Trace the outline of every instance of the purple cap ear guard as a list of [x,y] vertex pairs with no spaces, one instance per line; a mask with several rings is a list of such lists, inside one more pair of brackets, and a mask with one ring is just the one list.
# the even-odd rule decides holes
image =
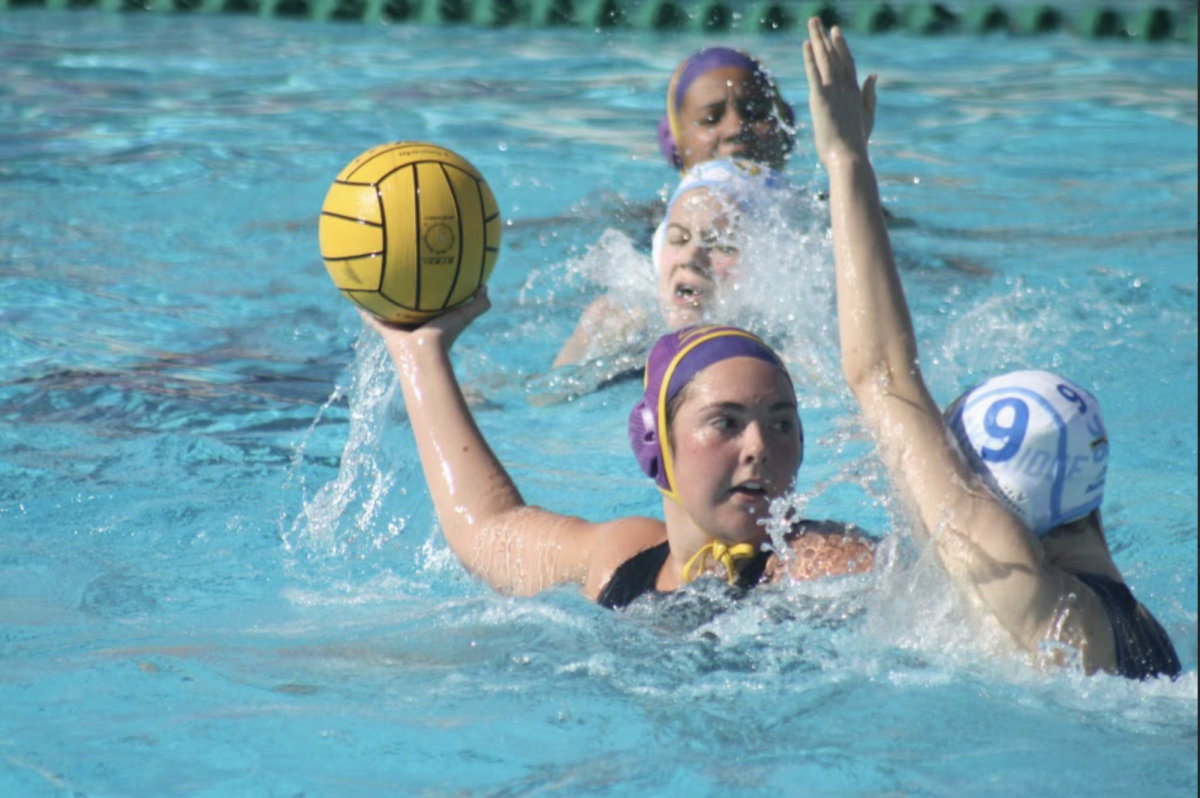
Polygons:
[[661,452],[658,441],[654,413],[647,405],[645,396],[634,405],[629,417],[628,428],[631,445],[640,467],[645,474],[655,480],[659,486],[665,488],[665,475],[660,479]]
[[677,169],[683,169],[683,161],[674,137],[671,131],[671,126],[669,116],[664,114],[659,123],[657,134],[660,148],[670,164]]

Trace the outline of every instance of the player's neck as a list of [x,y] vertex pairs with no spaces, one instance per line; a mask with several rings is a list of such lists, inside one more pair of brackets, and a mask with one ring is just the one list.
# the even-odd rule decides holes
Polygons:
[[1095,513],[1056,529],[1042,540],[1048,561],[1053,565],[1067,571],[1099,574],[1120,580],[1121,576],[1112,558],[1098,513]]

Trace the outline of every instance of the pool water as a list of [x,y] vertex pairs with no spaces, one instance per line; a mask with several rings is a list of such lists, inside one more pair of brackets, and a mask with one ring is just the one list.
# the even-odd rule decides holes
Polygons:
[[[554,371],[548,366],[585,304],[606,290],[639,302],[649,288],[642,209],[671,184],[653,136],[669,71],[704,40],[640,34],[292,23],[257,19],[20,11],[0,15],[0,707],[0,796],[64,796],[1195,795],[1197,788],[1197,62],[1195,48],[1047,38],[853,38],[860,69],[881,74],[879,116],[872,147],[932,389],[943,403],[983,375],[1018,366],[1062,369],[1103,401],[1114,453],[1104,513],[1116,559],[1129,583],[1173,635],[1187,673],[1147,684],[1031,669],[1004,649],[997,630],[977,627],[937,566],[913,547],[838,374],[829,253],[819,202],[763,250],[755,279],[773,286],[765,297],[740,284],[734,308],[781,342],[795,366],[809,445],[794,501],[807,515],[855,521],[882,539],[879,569],[869,576],[765,589],[733,603],[709,583],[625,613],[604,612],[566,588],[529,599],[502,598],[465,575],[438,533],[390,364],[327,278],[316,248],[316,216],[331,178],[358,152],[392,139],[434,140],[465,155],[488,177],[508,224],[492,286],[493,307],[454,349],[481,426],[530,502],[595,520],[661,510],[628,451],[624,419],[638,391],[609,361]],[[790,99],[804,109],[804,77],[794,37],[733,37],[772,67]],[[788,171],[802,198],[818,192],[822,181],[804,134]]]

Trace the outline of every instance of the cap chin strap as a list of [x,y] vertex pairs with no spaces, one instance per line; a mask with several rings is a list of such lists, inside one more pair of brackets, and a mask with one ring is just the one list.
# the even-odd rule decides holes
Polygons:
[[[741,543],[729,546],[715,539],[713,539],[695,553],[685,564],[682,575],[685,583],[690,583],[703,573],[710,557],[725,567],[727,582],[732,586],[736,586],[737,580],[735,561],[754,557],[759,549],[752,543]],[[667,498],[675,502],[690,519],[690,516],[677,493],[672,490],[665,489],[660,486],[659,491]]]
[[[756,547],[749,543],[742,543],[729,546],[717,540],[712,540],[698,551],[685,565],[683,573],[684,581],[690,583],[703,572],[708,560],[709,556],[726,568],[727,580],[730,585],[736,585],[737,577],[735,566],[735,560],[751,558],[757,553]],[[691,573],[695,566],[695,574]]]

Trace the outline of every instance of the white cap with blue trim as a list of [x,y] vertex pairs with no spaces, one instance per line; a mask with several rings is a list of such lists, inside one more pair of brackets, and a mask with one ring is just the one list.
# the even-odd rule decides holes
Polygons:
[[1017,371],[988,380],[965,393],[946,410],[946,419],[971,467],[983,477],[997,497],[1010,507],[1039,538],[1057,527],[1086,515],[1101,505],[1108,461],[1108,441],[1099,405],[1092,394],[1071,381],[1046,371]]
[[742,159],[721,159],[698,164],[685,173],[669,199],[665,216],[655,231],[652,246],[652,260],[657,269],[665,245],[668,222],[671,211],[684,195],[694,190],[702,188],[714,188],[734,208],[744,213],[753,213],[757,206],[772,198],[772,193],[787,187],[786,178],[780,173],[766,166]]

